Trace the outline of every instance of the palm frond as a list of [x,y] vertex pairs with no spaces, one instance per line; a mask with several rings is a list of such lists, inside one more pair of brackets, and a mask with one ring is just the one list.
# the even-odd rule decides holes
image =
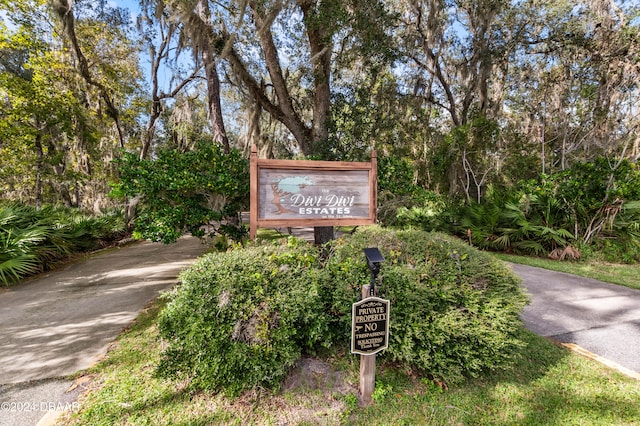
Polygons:
[[34,255],[28,255],[23,255],[5,260],[0,263],[0,283],[7,285],[14,281],[18,281],[20,278],[38,271],[40,266],[37,257]]

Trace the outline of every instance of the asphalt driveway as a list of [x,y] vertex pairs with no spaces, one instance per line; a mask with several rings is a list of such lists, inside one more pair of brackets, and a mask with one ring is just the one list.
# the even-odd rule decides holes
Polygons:
[[183,237],[176,244],[164,245],[159,243],[139,242],[97,254],[86,260],[75,263],[66,268],[37,277],[0,294],[0,404],[0,425],[32,425],[53,407],[55,411],[71,401],[64,391],[73,385],[65,377],[91,366],[105,354],[109,345],[159,293],[175,284],[179,272],[194,261],[206,249],[197,238]]
[[538,335],[549,337],[559,342],[573,344],[635,373],[640,373],[640,291],[595,280],[523,265],[511,264],[512,269],[523,279],[523,285],[531,296],[531,302],[524,310],[521,315],[526,327]]

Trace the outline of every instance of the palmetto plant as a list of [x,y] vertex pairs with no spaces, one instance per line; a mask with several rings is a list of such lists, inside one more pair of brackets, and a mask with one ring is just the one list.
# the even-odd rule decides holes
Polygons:
[[609,240],[611,246],[611,240],[615,242],[621,252],[621,257],[624,262],[636,262],[640,261],[640,200],[625,201],[618,212],[611,219],[603,231],[603,239]]
[[485,249],[505,251],[514,250],[537,254],[547,253],[558,247],[566,247],[574,237],[572,233],[565,228],[566,221],[561,202],[549,194],[527,194],[517,191],[507,191],[503,192],[489,191],[482,203],[472,203],[464,208],[460,228],[461,232],[470,232],[471,241],[475,246]]
[[461,220],[461,228],[465,230],[471,230],[470,234],[473,244],[478,247],[485,249],[496,249],[496,242],[500,237],[501,213],[502,207],[494,203],[481,204],[477,203],[472,203],[463,210],[463,216]]
[[72,252],[85,251],[101,247],[102,240],[110,240],[122,234],[125,227],[122,213],[115,211],[99,216],[86,215],[76,210],[62,207],[46,206],[40,210],[17,203],[0,204],[0,283],[7,285],[25,276],[50,268],[51,264]]
[[17,280],[21,277],[37,271],[40,264],[38,255],[39,247],[49,236],[50,228],[35,221],[29,210],[18,205],[10,205],[0,209],[0,282],[5,284]]
[[612,227],[614,231],[620,231],[627,234],[634,242],[635,244],[640,245],[640,200],[628,201],[623,205],[620,213],[613,219]]
[[571,232],[566,229],[570,221],[567,212],[563,210],[563,203],[556,197],[548,193],[542,194],[531,194],[523,196],[528,198],[528,211],[525,212],[528,220],[528,235],[531,239],[540,243],[543,248],[550,251],[560,247],[566,247],[575,237]]

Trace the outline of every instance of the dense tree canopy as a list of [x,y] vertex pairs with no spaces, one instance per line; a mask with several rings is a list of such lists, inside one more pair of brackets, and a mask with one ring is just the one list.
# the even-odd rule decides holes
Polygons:
[[608,158],[612,174],[624,159],[634,165],[640,157],[640,8],[637,3],[620,0],[480,0],[381,0],[377,1],[259,0],[142,0],[133,12],[103,1],[76,0],[0,0],[0,58],[0,197],[36,203],[50,202],[95,209],[110,205],[107,183],[119,179],[113,161],[132,151],[142,160],[156,158],[162,150],[190,151],[198,140],[207,139],[227,152],[257,144],[261,156],[283,158],[306,156],[325,159],[364,160],[376,148],[380,158],[403,160],[413,171],[411,185],[472,201],[481,201],[491,186],[509,187],[520,180],[549,175],[598,158]]
[[[100,8],[89,2],[72,9],[70,3],[52,5],[43,1],[1,2],[8,24],[0,27],[0,138],[2,177],[0,187],[3,197],[31,201],[38,205],[44,201],[96,209],[106,203],[107,181],[114,175],[111,161],[117,154],[117,149],[127,147],[135,134],[139,112],[136,108],[140,94],[140,74],[136,46],[121,26],[123,11]],[[76,15],[83,19],[73,20]]]

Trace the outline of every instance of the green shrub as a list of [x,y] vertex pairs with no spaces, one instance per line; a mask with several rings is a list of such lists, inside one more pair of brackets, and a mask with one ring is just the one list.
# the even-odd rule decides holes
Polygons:
[[380,191],[378,195],[378,220],[383,226],[402,227],[415,227],[426,230],[439,230],[443,228],[447,219],[446,214],[446,200],[439,194],[419,188],[413,187],[411,193],[407,194],[398,194],[387,191]]
[[445,199],[437,193],[423,188],[414,181],[414,176],[416,164],[406,159],[401,159],[382,155],[378,160],[378,207],[377,216],[379,223],[385,226],[401,227],[406,226],[415,226],[430,230],[438,228],[440,224],[439,219],[445,205]]
[[0,204],[0,266],[0,283],[7,285],[31,274],[50,269],[53,263],[74,252],[81,252],[97,249],[125,234],[125,225],[122,212],[115,210],[96,216],[83,213],[75,209],[56,206],[45,206],[39,210],[34,207],[15,202]]
[[288,239],[288,245],[251,246],[224,253],[209,254],[181,275],[183,284],[169,294],[170,301],[159,317],[159,331],[167,345],[158,369],[161,376],[190,380],[193,388],[220,391],[233,395],[255,386],[276,388],[304,351],[332,344],[348,348],[351,331],[351,306],[359,299],[362,284],[369,283],[370,277],[362,248],[378,246],[386,258],[381,270],[380,295],[391,301],[390,340],[389,348],[380,354],[382,358],[407,365],[430,377],[451,383],[491,370],[508,366],[520,344],[516,334],[521,324],[518,315],[526,300],[514,274],[494,258],[445,235],[420,231],[395,231],[378,227],[366,227],[329,245],[329,258],[320,263],[318,248],[297,239]]
[[221,147],[208,141],[199,141],[193,150],[185,152],[171,149],[161,150],[154,159],[140,160],[136,153],[125,153],[118,162],[120,177],[120,182],[113,184],[112,197],[140,197],[140,202],[134,224],[136,233],[144,238],[165,243],[174,242],[187,231],[198,237],[204,236],[206,227],[213,230],[209,235],[222,234],[240,240],[246,233],[243,227],[236,225],[237,213],[247,207],[249,198],[249,164],[236,149],[225,155]]
[[254,246],[223,253],[213,253],[204,257],[181,275],[182,285],[169,295],[171,301],[162,312],[159,319],[159,333],[167,343],[158,371],[161,376],[189,378],[194,388],[221,391],[232,396],[255,386],[274,388],[278,387],[288,370],[299,358],[304,351],[318,345],[326,335],[326,323],[318,289],[317,251],[312,245],[291,238],[286,246]]
[[518,316],[526,301],[515,275],[499,261],[457,240],[442,234],[419,231],[396,231],[369,226],[350,237],[336,241],[325,271],[324,290],[329,296],[325,297],[335,340],[346,342],[350,336],[351,318],[351,304],[359,298],[361,285],[369,282],[369,274],[362,251],[364,247],[377,246],[386,258],[381,270],[380,296],[391,300],[389,348],[381,353],[385,359],[405,363],[434,378],[452,383],[467,377],[474,377],[486,370],[507,367],[521,344],[516,334],[521,323]]

